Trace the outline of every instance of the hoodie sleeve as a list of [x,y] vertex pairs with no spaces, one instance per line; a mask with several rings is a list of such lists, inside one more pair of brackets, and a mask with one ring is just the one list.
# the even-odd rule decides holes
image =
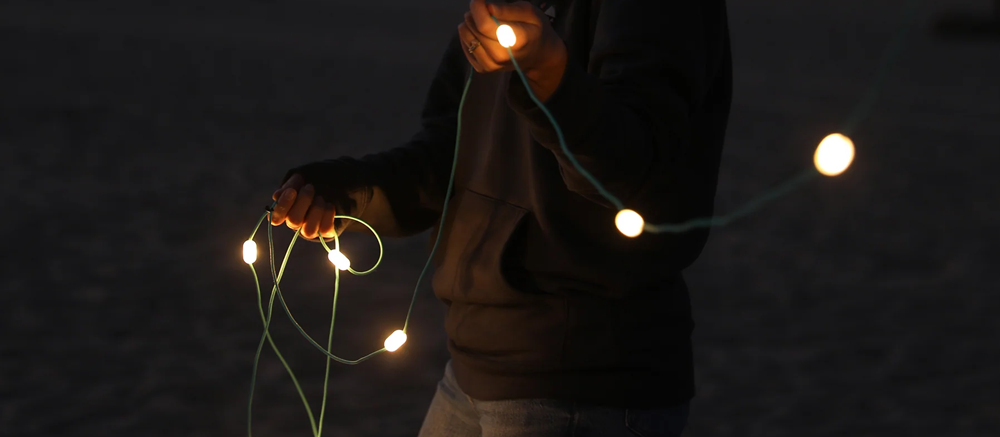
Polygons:
[[307,182],[313,183],[317,188],[317,193],[327,199],[340,199],[345,191],[354,191],[368,187],[378,187],[387,202],[360,202],[350,199],[343,200],[348,204],[338,210],[350,211],[371,221],[391,224],[384,227],[397,230],[396,235],[401,236],[417,234],[433,226],[441,214],[455,150],[458,110],[468,71],[466,57],[460,52],[461,46],[457,34],[451,40],[431,84],[422,112],[421,129],[407,143],[389,150],[368,155],[361,158],[344,157],[308,164],[289,171],[286,179],[296,172],[302,174]]
[[[679,162],[692,146],[692,118],[714,81],[710,65],[716,64],[723,55],[721,19],[726,19],[722,1],[616,0],[602,2],[593,21],[590,52],[567,43],[568,61],[559,86],[544,104],[562,128],[567,147],[581,165],[607,188],[609,192],[628,205],[664,162]],[[528,95],[519,75],[513,73],[508,88],[508,105],[526,121],[535,140],[556,156],[565,183],[569,189],[597,203],[612,206],[569,160],[549,119]]]

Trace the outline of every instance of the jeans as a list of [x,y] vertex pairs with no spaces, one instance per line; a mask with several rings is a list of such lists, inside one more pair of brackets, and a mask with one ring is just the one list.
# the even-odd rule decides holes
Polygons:
[[688,421],[689,402],[670,407],[650,409],[637,409],[591,406],[567,401],[533,399],[494,401],[482,401],[473,399],[459,389],[449,361],[424,420],[418,437],[620,437],[679,437]]

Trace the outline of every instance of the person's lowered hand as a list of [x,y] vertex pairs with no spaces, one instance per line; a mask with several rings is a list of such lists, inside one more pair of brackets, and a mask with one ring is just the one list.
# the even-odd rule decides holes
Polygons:
[[284,223],[291,229],[299,231],[302,237],[309,239],[316,239],[319,235],[326,239],[332,239],[336,233],[334,217],[336,213],[334,205],[326,201],[321,197],[316,195],[314,186],[305,182],[301,175],[295,174],[285,182],[283,186],[273,193],[272,198],[277,202],[271,215],[271,224],[277,226]]

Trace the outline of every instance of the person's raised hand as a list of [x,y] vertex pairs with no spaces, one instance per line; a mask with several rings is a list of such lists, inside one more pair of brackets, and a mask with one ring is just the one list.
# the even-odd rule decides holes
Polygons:
[[284,183],[282,187],[273,193],[271,198],[277,202],[271,215],[271,224],[275,226],[285,223],[289,228],[300,232],[302,236],[308,239],[313,239],[321,235],[325,239],[333,239],[335,232],[334,220],[335,210],[334,206],[315,194],[315,186],[306,183],[300,174],[295,174]]
[[498,26],[493,17],[495,16],[501,25],[506,24],[512,28],[516,37],[516,42],[510,49],[524,72],[531,78],[537,70],[560,70],[564,67],[567,57],[565,44],[555,31],[544,13],[527,1],[499,4],[486,4],[484,0],[472,0],[463,22],[459,24],[458,29],[460,40],[465,48],[464,53],[476,71],[480,73],[515,70],[507,48],[500,45],[496,35]]

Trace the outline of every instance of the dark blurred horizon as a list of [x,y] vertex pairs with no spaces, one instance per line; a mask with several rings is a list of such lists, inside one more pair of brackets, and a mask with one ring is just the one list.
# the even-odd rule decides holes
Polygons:
[[[468,2],[381,2],[181,0],[171,2],[35,0],[0,4],[0,177],[8,207],[0,307],[0,432],[2,436],[244,435],[251,364],[261,329],[252,278],[239,252],[286,168],[319,158],[370,153],[400,145],[415,132],[429,79]],[[698,392],[686,436],[877,436],[994,437],[1000,435],[1000,243],[1000,172],[1000,42],[941,42],[928,31],[938,14],[957,9],[990,14],[990,0],[927,1],[872,112],[853,133],[858,159],[842,177],[819,179],[727,227],[714,229],[700,260],[686,272],[692,296]],[[811,164],[813,149],[824,136],[838,130],[868,89],[906,1],[788,1],[729,1],[736,87],[715,208],[723,215]],[[325,436],[415,436],[447,357],[442,326],[443,307],[425,286],[418,297],[409,340],[401,351],[355,366],[332,366]],[[376,275],[343,279],[334,338],[335,353],[352,359],[378,348],[386,335],[401,324],[427,249],[427,234],[386,243],[386,258]],[[326,338],[333,278],[318,246],[299,243],[282,286],[299,322],[316,338]],[[311,431],[300,400],[277,358],[265,347],[254,401],[254,435],[306,435]],[[272,333],[317,410],[321,399],[323,360],[277,310]],[[358,266],[375,261],[375,243],[351,234],[343,239]],[[291,236],[287,228],[275,228],[279,253]],[[270,278],[258,261],[262,284]]]

